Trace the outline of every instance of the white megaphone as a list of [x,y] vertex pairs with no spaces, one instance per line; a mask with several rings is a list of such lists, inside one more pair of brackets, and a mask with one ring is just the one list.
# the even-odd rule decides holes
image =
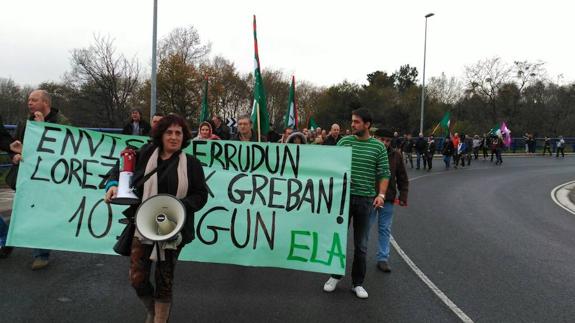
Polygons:
[[132,185],[132,181],[135,164],[135,160],[136,154],[134,150],[128,147],[121,152],[121,156],[123,157],[123,168],[119,176],[119,180],[118,189],[116,197],[111,200],[111,204],[128,205],[132,205],[140,203],[140,198],[134,194]]
[[142,203],[137,210],[135,220],[136,228],[144,238],[153,241],[165,241],[173,238],[182,230],[186,217],[186,211],[182,202],[174,196],[167,194],[160,194],[149,198]]

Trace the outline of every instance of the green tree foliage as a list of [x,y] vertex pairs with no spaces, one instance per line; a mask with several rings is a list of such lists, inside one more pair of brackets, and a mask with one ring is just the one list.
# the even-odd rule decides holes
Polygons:
[[317,104],[315,113],[313,117],[320,127],[325,128],[329,127],[332,123],[337,123],[347,128],[350,123],[351,117],[351,113],[353,110],[361,107],[360,94],[362,88],[358,85],[344,81],[344,82],[330,87],[318,95]]

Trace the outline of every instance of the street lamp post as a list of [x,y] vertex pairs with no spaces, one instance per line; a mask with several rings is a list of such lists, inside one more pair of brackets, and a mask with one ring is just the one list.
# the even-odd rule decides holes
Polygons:
[[426,58],[426,49],[427,27],[427,20],[428,18],[433,16],[435,14],[433,13],[428,13],[425,17],[425,26],[424,47],[424,55],[423,66],[422,85],[421,104],[421,108],[420,129],[420,133],[423,133],[424,113],[425,91],[425,80]]
[[157,39],[157,0],[154,0],[153,21],[153,29],[152,52],[152,62],[151,85],[151,90],[150,111],[150,120],[156,112],[156,93],[157,71],[156,55]]

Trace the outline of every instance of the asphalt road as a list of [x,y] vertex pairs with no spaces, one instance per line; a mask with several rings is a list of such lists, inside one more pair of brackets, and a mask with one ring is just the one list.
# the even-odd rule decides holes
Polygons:
[[[575,179],[575,158],[569,157],[562,160],[547,158],[507,158],[499,168],[481,160],[468,169],[444,171],[438,159],[433,172],[408,170],[412,179],[409,208],[397,209],[393,230],[396,241],[427,277],[473,320],[479,322],[572,322],[575,315],[575,216],[556,206],[550,198],[550,191],[559,184]],[[375,227],[370,240],[367,277],[365,286],[370,295],[368,300],[357,299],[350,291],[350,279],[346,278],[334,293],[328,294],[321,291],[327,275],[278,269],[186,262],[180,262],[176,271],[172,322],[457,322],[461,321],[412,270],[396,252],[392,251],[392,274],[380,273],[375,266]],[[9,258],[0,260],[0,322],[143,322],[144,312],[127,280],[127,259],[122,257],[63,252],[54,252],[49,268],[35,273],[30,270],[31,250],[19,248]],[[352,251],[348,243],[348,254],[351,261]]]

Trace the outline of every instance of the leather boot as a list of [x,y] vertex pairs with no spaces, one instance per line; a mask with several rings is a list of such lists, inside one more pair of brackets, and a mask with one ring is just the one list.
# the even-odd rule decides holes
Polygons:
[[154,323],[165,323],[168,321],[170,310],[171,303],[155,302],[155,312]]
[[140,299],[144,305],[146,309],[147,313],[145,323],[154,323],[155,304],[153,298],[150,296],[142,296],[144,297],[140,297]]

